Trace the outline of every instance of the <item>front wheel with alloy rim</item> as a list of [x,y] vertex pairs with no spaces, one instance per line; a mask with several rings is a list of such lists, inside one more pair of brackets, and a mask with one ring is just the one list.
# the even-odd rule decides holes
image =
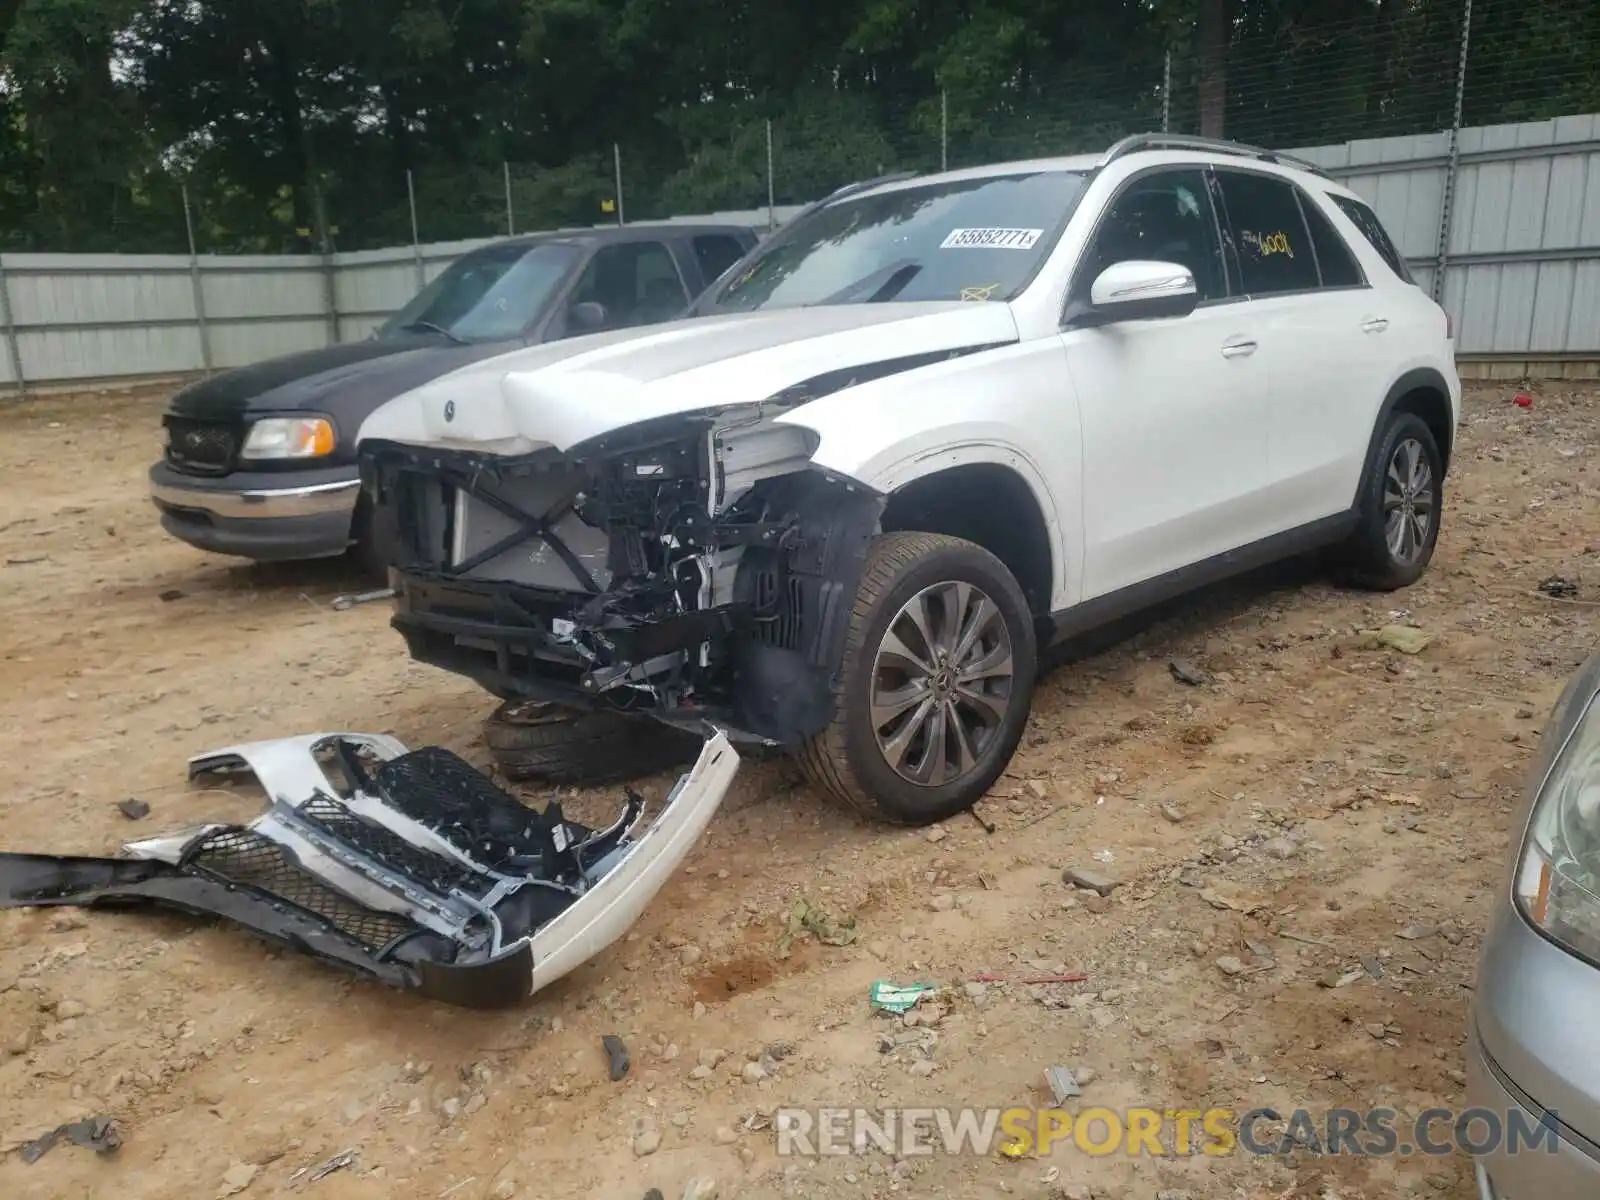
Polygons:
[[1357,505],[1358,525],[1342,550],[1347,575],[1354,584],[1382,591],[1396,590],[1416,582],[1429,565],[1438,538],[1443,501],[1443,461],[1436,439],[1426,423],[1414,413],[1403,412],[1391,417],[1366,472]]
[[970,808],[1002,773],[1021,739],[1034,691],[1037,655],[1033,619],[1020,586],[1002,562],[976,544],[948,536],[913,532],[882,534],[872,542],[852,613],[829,726],[803,746],[797,757],[810,779],[822,789],[863,812],[903,824],[930,824]]

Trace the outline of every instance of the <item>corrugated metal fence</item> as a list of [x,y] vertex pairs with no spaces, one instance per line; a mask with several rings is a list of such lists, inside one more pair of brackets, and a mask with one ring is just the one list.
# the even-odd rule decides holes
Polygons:
[[[1298,150],[1370,200],[1412,264],[1420,285],[1437,295],[1454,316],[1461,356],[1489,360],[1492,373],[1600,376],[1600,114],[1530,123],[1462,129],[1453,148],[1448,133],[1368,140]],[[459,242],[316,257],[0,255],[0,385],[29,384],[177,374],[242,365],[282,353],[361,338],[457,256],[481,242]],[[764,210],[690,218],[766,225],[770,214]]]
[[1298,151],[1370,201],[1408,259],[1420,286],[1434,294],[1454,317],[1460,355],[1500,361],[1508,375],[1532,368],[1537,374],[1600,375],[1600,115],[1580,115],[1538,122],[1461,129],[1452,188],[1449,133],[1359,141]]

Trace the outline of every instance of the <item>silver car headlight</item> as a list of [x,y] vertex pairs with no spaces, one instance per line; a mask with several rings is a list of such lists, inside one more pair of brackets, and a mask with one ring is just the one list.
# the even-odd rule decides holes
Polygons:
[[255,421],[251,426],[240,453],[241,458],[249,460],[280,459],[308,459],[326,456],[334,450],[337,438],[332,423],[324,417],[265,418]]
[[1575,697],[1576,721],[1563,721],[1551,733],[1563,738],[1533,805],[1515,875],[1514,896],[1520,911],[1537,929],[1570,952],[1600,966],[1600,694]]

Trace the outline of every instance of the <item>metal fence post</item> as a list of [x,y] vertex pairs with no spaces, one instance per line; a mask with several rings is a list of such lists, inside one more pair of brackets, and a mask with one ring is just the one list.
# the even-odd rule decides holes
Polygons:
[[514,219],[511,174],[508,160],[503,165],[504,185],[507,227],[507,236],[514,236]]
[[1453,198],[1459,169],[1459,135],[1463,119],[1464,95],[1469,49],[1472,0],[1463,0],[1463,13],[1452,124],[1449,132],[1446,173],[1442,192],[1436,263],[1432,287],[1432,297],[1436,303],[1442,303],[1449,260],[1449,245],[1452,221]]
[[613,143],[615,192],[615,204],[618,226],[624,225],[624,213],[622,187],[622,173],[619,143]]
[[330,235],[324,195],[320,187],[314,187],[313,192],[314,210],[318,240],[318,247],[322,262],[323,288],[330,346],[338,345],[342,337],[336,286],[336,269],[333,259],[332,240]]
[[772,123],[769,118],[765,123],[766,145],[767,199],[768,200],[769,232],[773,231],[776,227],[775,214],[775,187],[773,138]]
[[189,251],[192,294],[203,368],[207,376],[211,374],[213,365],[204,297],[203,281],[200,268],[188,189],[185,182],[180,187]]
[[13,317],[9,293],[9,286],[4,266],[4,255],[0,253],[0,325],[3,325],[5,339],[12,368],[14,382],[19,398],[27,398],[26,379]]
[[948,117],[947,90],[941,89],[940,97],[941,133],[941,171],[948,171]]
[[408,167],[406,174],[410,214],[416,285],[420,292],[425,283],[425,274],[420,245],[418,220],[413,177],[412,171]]
[[1164,60],[1162,90],[1162,132],[1170,132],[1171,73],[1172,54],[1169,48],[1165,53]]

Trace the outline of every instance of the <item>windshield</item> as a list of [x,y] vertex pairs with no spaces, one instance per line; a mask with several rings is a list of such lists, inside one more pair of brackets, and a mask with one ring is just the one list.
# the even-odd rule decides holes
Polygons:
[[524,245],[494,246],[479,249],[459,259],[416,295],[381,327],[378,337],[390,337],[402,332],[436,332],[461,341],[493,341],[517,338],[540,313],[579,257],[579,249],[567,244],[552,243],[531,246]]
[[716,309],[740,311],[808,305],[901,301],[962,300],[1008,300],[1021,291],[1049,251],[1083,186],[1084,176],[1078,172],[1039,171],[904,187],[826,206],[788,230],[778,232],[759,257],[720,289],[713,302]]

